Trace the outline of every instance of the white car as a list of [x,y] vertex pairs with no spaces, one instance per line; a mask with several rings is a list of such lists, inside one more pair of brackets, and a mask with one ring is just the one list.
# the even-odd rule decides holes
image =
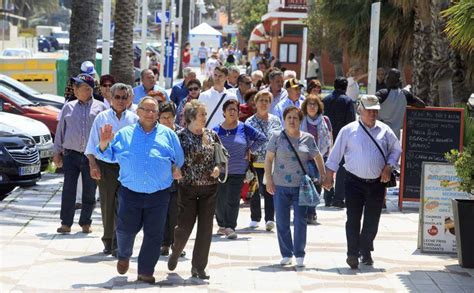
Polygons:
[[52,159],[54,153],[53,150],[53,140],[50,132],[47,126],[42,122],[23,116],[2,112],[0,112],[0,124],[2,124],[3,128],[8,127],[10,133],[25,134],[32,137],[35,141],[40,154],[41,164],[41,170],[44,171],[47,167],[50,159]]

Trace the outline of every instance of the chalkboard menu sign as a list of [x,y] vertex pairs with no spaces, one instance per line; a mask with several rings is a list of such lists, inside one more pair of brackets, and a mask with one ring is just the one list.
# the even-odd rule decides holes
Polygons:
[[422,169],[422,162],[446,162],[444,154],[452,149],[456,149],[460,150],[462,147],[462,137],[464,122],[464,110],[459,108],[438,108],[434,107],[418,108],[413,108],[409,107],[406,111],[403,132],[403,146],[399,200],[399,206],[401,209],[403,201],[419,201],[420,197],[420,192]]

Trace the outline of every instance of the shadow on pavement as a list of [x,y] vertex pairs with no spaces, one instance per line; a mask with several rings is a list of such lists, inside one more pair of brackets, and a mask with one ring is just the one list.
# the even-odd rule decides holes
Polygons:
[[109,257],[104,254],[99,252],[94,254],[81,256],[79,257],[71,258],[67,258],[64,260],[72,261],[76,261],[80,263],[97,263],[107,261],[117,261],[117,259],[113,257]]

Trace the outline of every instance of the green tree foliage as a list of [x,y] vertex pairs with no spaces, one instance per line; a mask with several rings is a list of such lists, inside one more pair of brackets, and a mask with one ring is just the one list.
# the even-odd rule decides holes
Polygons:
[[255,26],[261,22],[261,18],[267,11],[268,0],[254,1],[256,0],[240,0],[237,6],[233,1],[233,8],[234,22],[237,22],[239,25],[239,33],[246,38],[250,38],[250,35]]
[[459,50],[470,54],[474,53],[474,2],[471,0],[459,0],[452,6],[444,11],[443,11],[442,15],[448,18],[446,25],[445,31],[453,47]]

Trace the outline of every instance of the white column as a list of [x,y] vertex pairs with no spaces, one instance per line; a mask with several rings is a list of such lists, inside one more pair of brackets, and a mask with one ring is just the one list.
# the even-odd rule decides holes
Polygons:
[[302,47],[301,65],[300,80],[303,81],[305,80],[306,70],[306,66],[307,46],[307,42],[308,28],[304,26],[303,30]]
[[375,94],[376,88],[376,78],[378,59],[379,35],[380,15],[381,3],[377,2],[372,4],[371,11],[371,18],[370,39],[369,48],[368,71],[368,94]]
[[103,18],[102,41],[102,75],[110,73],[109,67],[110,47],[110,36],[111,14],[111,0],[103,0]]
[[166,0],[162,0],[161,15],[161,42],[160,63],[160,72],[159,85],[164,88],[165,82],[164,76],[165,56],[166,52],[165,51],[166,47],[165,44],[165,40],[166,20]]
[[141,53],[140,66],[141,70],[143,70],[147,68],[147,54],[146,56],[147,49],[146,51],[147,45],[147,24],[148,4],[148,0],[142,0],[142,21],[141,28],[142,32],[141,37]]
[[181,43],[183,39],[182,32],[182,15],[183,9],[182,4],[183,6],[183,0],[179,0],[179,4],[178,21],[178,34],[176,44],[177,44],[178,52],[176,60],[177,60],[178,68],[180,68],[181,58],[181,51],[182,45]]

